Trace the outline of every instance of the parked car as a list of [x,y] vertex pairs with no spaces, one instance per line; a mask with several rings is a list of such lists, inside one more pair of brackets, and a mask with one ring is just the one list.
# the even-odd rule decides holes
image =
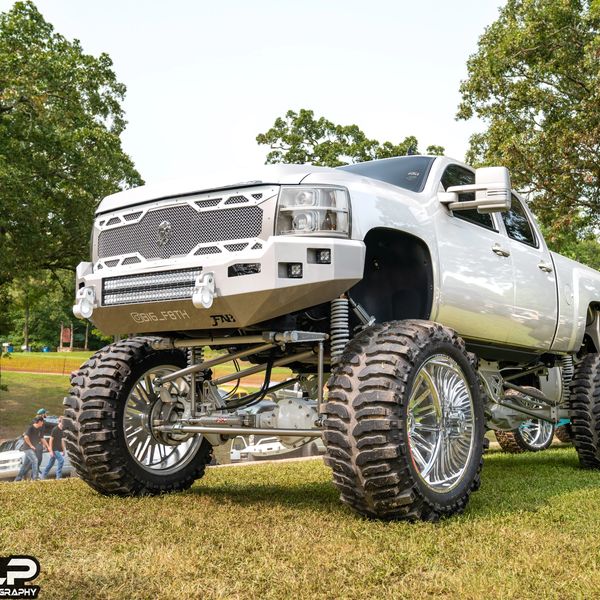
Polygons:
[[[11,440],[7,440],[0,444],[0,481],[11,481],[15,479],[22,464],[24,455],[24,440],[22,435]],[[51,431],[57,422],[57,417],[48,417],[44,426],[44,436],[47,440]],[[71,476],[74,472],[71,463],[67,454],[64,454],[63,477]],[[50,454],[44,449],[42,463],[39,468],[41,474],[50,460]],[[49,473],[48,479],[56,477],[56,462]],[[31,472],[28,472],[27,477],[31,477]]]
[[272,457],[288,450],[277,437],[267,437],[254,442],[252,435],[248,441],[242,436],[237,436],[233,441],[230,452],[230,458],[231,462],[238,462],[246,460],[250,460],[256,455],[268,456]]

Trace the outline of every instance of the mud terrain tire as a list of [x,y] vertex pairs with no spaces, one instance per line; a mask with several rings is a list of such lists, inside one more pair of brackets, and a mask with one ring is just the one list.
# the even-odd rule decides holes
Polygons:
[[[387,520],[434,520],[464,511],[471,493],[479,488],[484,431],[483,394],[476,371],[475,358],[466,352],[463,340],[452,330],[434,322],[412,320],[389,322],[366,329],[348,344],[330,379],[326,413],[324,438],[327,449],[326,463],[332,468],[334,483],[341,495],[341,500],[362,515]],[[429,393],[422,386],[429,368],[445,373],[438,363],[450,365],[447,383],[457,385],[462,395],[454,398],[469,399],[469,437],[467,455],[454,482],[445,489],[425,480],[434,469],[420,468],[416,462],[424,457],[416,445],[416,427],[432,432],[431,436],[442,435],[424,422],[428,415],[453,414],[449,409],[424,413],[419,403]],[[460,418],[455,410],[454,426],[460,430]],[[439,441],[430,446],[440,449],[443,445]]]
[[177,350],[153,350],[149,338],[130,338],[110,345],[97,352],[72,376],[70,394],[64,401],[65,408],[64,421],[66,447],[70,459],[78,475],[93,488],[103,494],[127,496],[150,495],[182,490],[190,487],[195,480],[203,476],[206,465],[210,463],[212,456],[212,447],[205,439],[191,445],[192,449],[179,470],[177,465],[165,472],[152,472],[143,468],[133,456],[126,442],[123,422],[126,403],[132,389],[141,376],[150,369],[166,365],[178,368],[186,367],[185,353]]
[[568,424],[557,427],[555,431],[555,435],[560,442],[565,443],[572,443],[571,424]]
[[496,431],[495,435],[498,442],[504,452],[512,453],[537,452],[547,449],[551,445],[554,434],[554,432],[543,440],[543,443],[532,445],[525,437],[520,427],[511,431]]
[[[530,422],[534,427],[537,420],[531,420],[525,422],[522,426],[511,431],[495,431],[496,438],[503,451],[509,453],[538,452],[546,449],[551,445],[554,434],[554,427],[552,427],[552,432],[550,432],[550,425],[545,425],[539,420],[540,425],[545,429],[536,436],[534,430],[533,434],[522,428]],[[509,397],[523,397],[520,393],[514,390],[509,390],[506,395]],[[530,387],[530,389],[537,392],[536,388]],[[530,386],[526,386],[526,389]]]
[[596,469],[600,468],[600,354],[594,353],[586,355],[576,367],[575,373],[571,382],[569,396],[571,437],[582,467]]

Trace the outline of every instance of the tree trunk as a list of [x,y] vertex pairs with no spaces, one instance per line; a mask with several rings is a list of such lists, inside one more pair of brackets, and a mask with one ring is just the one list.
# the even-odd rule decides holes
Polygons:
[[29,348],[29,325],[30,315],[29,298],[27,294],[25,296],[25,315],[23,332],[24,340],[24,344],[27,352]]

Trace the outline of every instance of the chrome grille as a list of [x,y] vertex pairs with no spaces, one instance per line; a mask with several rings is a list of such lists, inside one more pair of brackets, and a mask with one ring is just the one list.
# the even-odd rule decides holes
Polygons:
[[[160,258],[189,254],[199,244],[203,244],[256,237],[261,233],[263,213],[259,206],[249,206],[198,212],[188,204],[179,204],[147,212],[138,222],[111,229],[101,231],[98,238],[98,257],[102,258],[137,252],[147,259]],[[159,245],[159,227],[166,222],[170,223],[170,237],[166,243]]]

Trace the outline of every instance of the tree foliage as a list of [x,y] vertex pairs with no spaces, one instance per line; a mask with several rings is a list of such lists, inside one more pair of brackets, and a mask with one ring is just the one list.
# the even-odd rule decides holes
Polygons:
[[508,0],[497,19],[480,37],[478,51],[468,60],[468,79],[461,84],[462,101],[457,114],[459,119],[468,119],[477,114],[487,125],[487,130],[472,137],[467,160],[476,165],[502,164],[510,169],[514,186],[529,194],[531,205],[547,231],[551,244],[568,254],[592,262],[589,251],[593,247],[600,249],[595,238],[600,222],[600,0]]
[[[256,139],[259,144],[266,145],[271,149],[266,158],[266,164],[280,163],[297,164],[309,163],[318,166],[336,167],[346,164],[410,154],[418,154],[418,140],[413,136],[409,136],[397,144],[387,141],[382,143],[373,139],[369,139],[357,125],[337,125],[323,117],[316,119],[312,110],[300,109],[299,113],[289,110],[283,118],[278,117],[271,128],[267,132],[259,134]],[[435,145],[427,148],[426,153],[440,155],[445,151],[442,146]]]
[[[62,269],[54,274],[49,271],[42,271],[24,276],[16,276],[11,283],[3,286],[7,298],[3,309],[4,331],[10,332],[10,340],[17,348],[24,344],[36,350],[44,346],[55,347],[59,344],[60,325],[74,326],[75,334],[74,342],[76,347],[83,348],[87,322],[75,318],[72,313],[73,297],[73,277],[71,272]],[[90,325],[88,342],[91,349],[102,347],[108,339]]]
[[16,3],[11,10],[0,15],[0,245],[0,285],[11,281],[15,274],[24,275],[42,270],[73,269],[77,263],[88,255],[88,242],[94,210],[99,199],[122,188],[143,183],[132,162],[122,150],[120,136],[126,124],[121,104],[126,88],[117,81],[108,55],[93,56],[85,54],[78,40],[69,41],[54,31],[30,0]]

